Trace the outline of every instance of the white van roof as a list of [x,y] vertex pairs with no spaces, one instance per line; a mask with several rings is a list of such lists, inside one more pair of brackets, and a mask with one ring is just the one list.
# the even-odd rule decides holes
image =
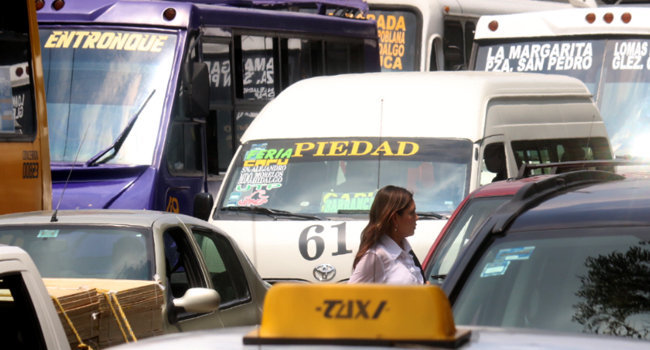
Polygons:
[[[310,78],[297,82],[282,92],[263,109],[243,135],[241,142],[261,139],[363,137],[448,137],[452,136],[476,141],[482,137],[487,103],[494,98],[541,97],[565,96],[587,101],[592,95],[580,80],[567,76],[529,73],[508,73],[465,71],[448,72],[409,72],[348,74]],[[584,115],[585,121],[593,121],[594,115]]]

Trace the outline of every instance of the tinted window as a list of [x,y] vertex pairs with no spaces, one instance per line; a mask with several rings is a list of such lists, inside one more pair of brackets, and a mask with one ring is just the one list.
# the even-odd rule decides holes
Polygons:
[[208,28],[207,31],[215,34],[202,36],[202,60],[208,64],[211,84],[210,95],[210,114],[207,121],[206,134],[208,149],[208,174],[217,174],[226,170],[242,135],[267,102],[276,96],[284,89],[297,81],[315,76],[362,72],[366,69],[363,40],[344,40],[329,38],[300,37],[294,34],[278,33],[266,33],[257,35],[232,33],[232,31],[219,28]]
[[29,45],[29,32],[27,14],[27,10],[16,11],[6,10],[0,17],[0,52],[4,53],[0,56],[0,139],[18,140],[32,140],[35,133],[36,119],[34,105],[34,85],[31,73],[31,49]]
[[497,236],[473,267],[453,306],[454,317],[457,324],[473,324],[489,326],[535,328],[566,332],[605,334],[650,339],[650,301],[648,297],[650,278],[650,226],[614,227],[541,231],[512,232],[504,237]]
[[485,198],[473,198],[468,203],[454,219],[447,230],[444,235],[431,258],[426,268],[425,274],[432,283],[440,283],[448,273],[453,263],[455,262],[461,251],[475,235],[476,231],[495,210],[502,204],[507,201],[511,197],[487,197]]
[[13,349],[46,349],[45,343],[39,321],[33,303],[20,273],[0,275],[0,316],[0,339],[2,339],[2,348]]
[[43,277],[62,278],[99,278],[153,280],[154,259],[149,232],[126,228],[112,228],[85,226],[67,227],[58,226],[51,228],[46,227],[3,227],[0,231],[0,243],[19,246],[29,253]]
[[250,300],[250,294],[244,272],[235,252],[232,246],[225,237],[217,233],[194,230],[194,235],[197,242],[201,249],[214,287],[219,293],[221,297],[221,301],[220,308],[224,308],[245,302]]
[[202,276],[199,264],[184,231],[178,228],[166,230],[163,236],[164,240],[166,275],[172,296],[176,298],[182,297],[189,288],[196,287],[205,287]]

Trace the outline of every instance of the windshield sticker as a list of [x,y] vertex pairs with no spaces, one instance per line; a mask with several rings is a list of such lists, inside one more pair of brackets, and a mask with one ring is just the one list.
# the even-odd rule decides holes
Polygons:
[[59,230],[57,229],[52,230],[42,229],[44,230],[39,230],[39,233],[37,234],[37,238],[55,238],[58,236],[59,232]]
[[528,246],[524,247],[521,247],[505,249],[500,249],[495,258],[495,261],[499,261],[503,260],[507,261],[516,260],[528,260],[535,248],[534,246]]
[[284,149],[268,149],[268,143],[261,143],[259,144],[253,144],[250,149],[244,154],[244,163],[242,167],[234,190],[230,195],[226,205],[231,206],[259,206],[268,203],[269,197],[267,190],[271,190],[282,187],[284,176],[288,161],[292,153],[292,148]]
[[485,277],[500,276],[505,274],[510,263],[510,261],[499,261],[497,262],[492,262],[485,265],[482,271],[480,276],[481,278]]
[[267,142],[262,144],[253,144],[250,150],[247,151],[244,156],[244,167],[279,165],[286,165],[291,157],[293,152],[293,148],[283,149],[285,148],[275,149],[276,148],[267,149]]
[[255,190],[249,195],[237,201],[237,206],[259,206],[267,203],[269,198],[266,194],[266,190]]
[[571,43],[515,44],[488,48],[486,62],[485,71],[518,72],[551,71],[574,70],[589,70],[593,62],[593,52],[592,43],[576,42]]
[[144,33],[88,31],[62,31],[54,30],[49,36],[43,48],[55,48],[96,49],[130,51],[155,52],[161,52],[169,36],[167,35],[148,34]]
[[637,70],[650,69],[650,58],[647,57],[648,53],[648,42],[634,41],[619,41],[614,43],[614,49],[611,67],[615,70]]
[[481,273],[480,277],[487,277],[503,275],[505,274],[511,261],[524,260],[528,260],[535,248],[534,246],[527,246],[523,247],[519,247],[504,249],[500,249],[492,262],[486,264]]
[[329,192],[323,194],[321,205],[321,212],[326,213],[336,213],[340,210],[370,210],[375,194],[375,192],[359,192],[339,193]]
[[314,157],[321,157],[325,156],[329,157],[346,156],[411,156],[419,152],[419,146],[417,143],[408,141],[384,141],[379,144],[374,144],[369,141],[320,141],[318,142],[297,142],[295,145],[295,151],[292,157],[302,157],[306,155]]

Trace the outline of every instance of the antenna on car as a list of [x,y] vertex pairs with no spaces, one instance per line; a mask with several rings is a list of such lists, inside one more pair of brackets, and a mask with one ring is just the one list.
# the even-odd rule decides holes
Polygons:
[[83,134],[76,153],[74,158],[73,165],[70,169],[62,191],[60,195],[55,209],[49,222],[58,222],[57,216],[58,210],[62,200],[64,194],[70,179],[72,171],[77,162],[79,152],[84,142],[87,133],[90,126],[90,122],[86,128]]

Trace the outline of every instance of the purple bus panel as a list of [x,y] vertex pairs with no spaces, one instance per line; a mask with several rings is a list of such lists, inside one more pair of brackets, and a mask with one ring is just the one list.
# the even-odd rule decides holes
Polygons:
[[[286,87],[299,80],[313,76],[376,71],[380,70],[376,27],[373,21],[348,18],[367,9],[363,2],[330,0],[313,3],[313,10],[295,12],[279,9],[290,3],[298,3],[298,7],[311,9],[309,1],[162,1],[68,0],[57,11],[54,0],[47,0],[38,15],[46,89],[53,189],[53,207],[63,209],[152,209],[193,214],[195,196],[205,191],[215,196],[242,134],[264,105]],[[340,9],[341,16],[322,15],[317,12],[323,7]]]

